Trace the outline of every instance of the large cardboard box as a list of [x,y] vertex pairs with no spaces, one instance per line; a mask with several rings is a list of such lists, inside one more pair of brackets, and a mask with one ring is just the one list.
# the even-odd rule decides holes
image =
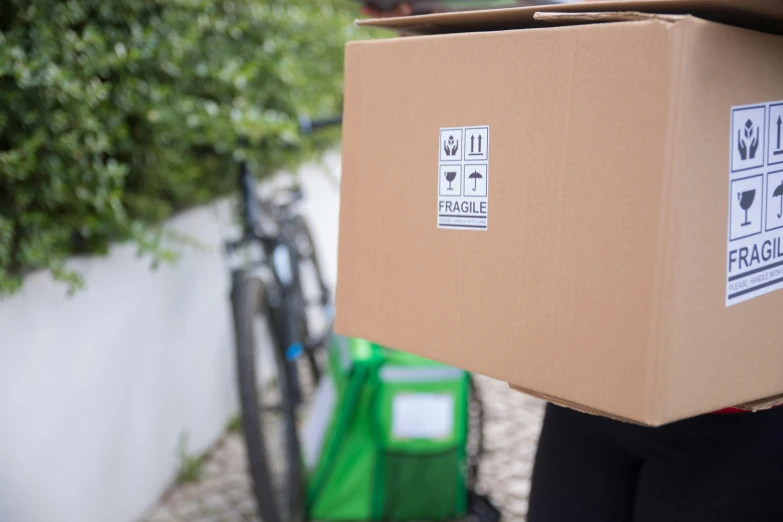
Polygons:
[[655,1],[568,5],[440,15],[371,22],[422,36],[357,42],[347,45],[336,331],[360,337],[505,380],[517,389],[584,410],[653,426],[783,394],[783,92],[783,36],[783,2],[754,0]]

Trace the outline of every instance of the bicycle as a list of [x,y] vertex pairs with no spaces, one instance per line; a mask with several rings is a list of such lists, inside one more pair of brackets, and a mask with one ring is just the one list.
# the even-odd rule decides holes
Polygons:
[[[257,197],[256,184],[245,159],[237,164],[242,225],[241,237],[225,242],[225,253],[231,273],[231,301],[234,323],[237,377],[242,423],[253,490],[258,512],[264,522],[301,522],[305,519],[304,506],[303,476],[297,427],[298,411],[305,401],[303,389],[312,389],[320,378],[319,354],[331,332],[330,293],[324,280],[312,235],[305,220],[297,210],[297,204],[304,198],[301,189],[296,186],[277,191],[267,198]],[[302,277],[309,267],[314,273],[318,294],[315,300],[327,319],[321,335],[313,337],[308,311],[311,305]],[[302,125],[305,132],[337,124],[342,120],[333,118]],[[270,351],[262,351],[258,344],[265,329],[272,341]],[[300,372],[299,363],[304,360],[309,372]]]
[[[257,198],[254,181],[245,161],[240,161],[238,173],[243,232],[239,239],[226,242],[226,252],[231,270],[231,299],[234,318],[237,376],[243,430],[257,511],[264,522],[304,522],[304,480],[297,427],[298,409],[306,402],[305,393],[315,387],[321,375],[319,358],[331,333],[331,320],[320,336],[312,337],[307,311],[309,303],[301,277],[308,264],[315,274],[319,293],[317,305],[329,309],[329,291],[324,281],[314,242],[306,222],[296,210],[296,204],[303,199],[302,191],[295,187],[276,192],[270,198]],[[483,449],[483,406],[475,383],[471,379],[470,444],[466,473],[470,484],[477,483],[479,462]],[[257,345],[260,321],[265,322],[272,340],[271,360],[261,361]],[[479,520],[495,520],[493,510],[483,497],[472,492],[469,502]],[[303,135],[325,127],[339,125],[343,119],[336,117],[318,121],[300,120],[300,129]],[[253,258],[242,260],[238,254],[245,246],[260,246]],[[260,375],[270,366],[274,368],[274,379]],[[301,372],[298,363],[305,360],[308,372]],[[259,375],[267,386],[258,391]],[[279,445],[283,451],[273,451]]]

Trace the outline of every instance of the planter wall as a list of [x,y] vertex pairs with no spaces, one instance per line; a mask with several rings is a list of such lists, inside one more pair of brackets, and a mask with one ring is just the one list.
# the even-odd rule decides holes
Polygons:
[[[229,227],[229,206],[224,202],[179,215],[166,226],[197,239],[201,247],[185,247],[181,260],[152,272],[147,261],[137,259],[134,247],[117,245],[106,259],[75,259],[70,263],[85,275],[88,287],[69,299],[63,286],[42,273],[30,276],[20,294],[0,302],[0,520],[7,522],[123,522],[136,520],[150,507],[175,477],[180,464],[177,448],[183,436],[187,436],[187,453],[200,454],[218,439],[236,408],[228,273],[222,255],[222,240]],[[333,279],[336,265],[337,191],[314,165],[303,169],[302,178],[310,199],[308,211],[329,274]],[[333,169],[339,159],[333,155],[326,158]]]

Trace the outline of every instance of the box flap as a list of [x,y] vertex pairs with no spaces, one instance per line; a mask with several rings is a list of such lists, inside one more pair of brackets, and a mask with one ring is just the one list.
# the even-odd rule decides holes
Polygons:
[[534,20],[543,21],[553,24],[565,25],[570,24],[603,23],[610,22],[657,20],[667,22],[675,22],[681,20],[686,15],[674,15],[666,14],[646,13],[635,11],[604,11],[600,12],[582,12],[578,13],[558,12],[536,12],[534,16]]
[[777,407],[783,405],[783,395],[780,395],[773,397],[759,400],[737,406],[737,408],[753,412],[763,411],[769,409]]
[[[552,27],[551,21],[535,17],[536,13],[570,13],[631,12],[672,15],[691,15],[713,21],[783,35],[783,0],[646,0],[626,1],[622,0],[581,3],[548,5],[447,13],[394,18],[359,20],[357,24],[365,26],[386,28],[409,34],[434,34],[507,30],[525,28]],[[616,20],[596,19],[587,17],[581,23],[591,23]]]

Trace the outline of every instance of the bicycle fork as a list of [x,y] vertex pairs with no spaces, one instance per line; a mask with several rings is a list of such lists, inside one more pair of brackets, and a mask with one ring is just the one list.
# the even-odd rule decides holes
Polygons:
[[273,260],[274,272],[281,290],[278,318],[278,331],[280,346],[284,351],[284,356],[286,363],[287,380],[292,399],[293,406],[300,405],[302,396],[297,366],[297,361],[304,351],[303,340],[299,339],[296,324],[296,317],[297,311],[293,305],[293,291],[296,283],[295,279],[296,273],[292,266],[293,260],[288,245],[281,241],[273,251]]

